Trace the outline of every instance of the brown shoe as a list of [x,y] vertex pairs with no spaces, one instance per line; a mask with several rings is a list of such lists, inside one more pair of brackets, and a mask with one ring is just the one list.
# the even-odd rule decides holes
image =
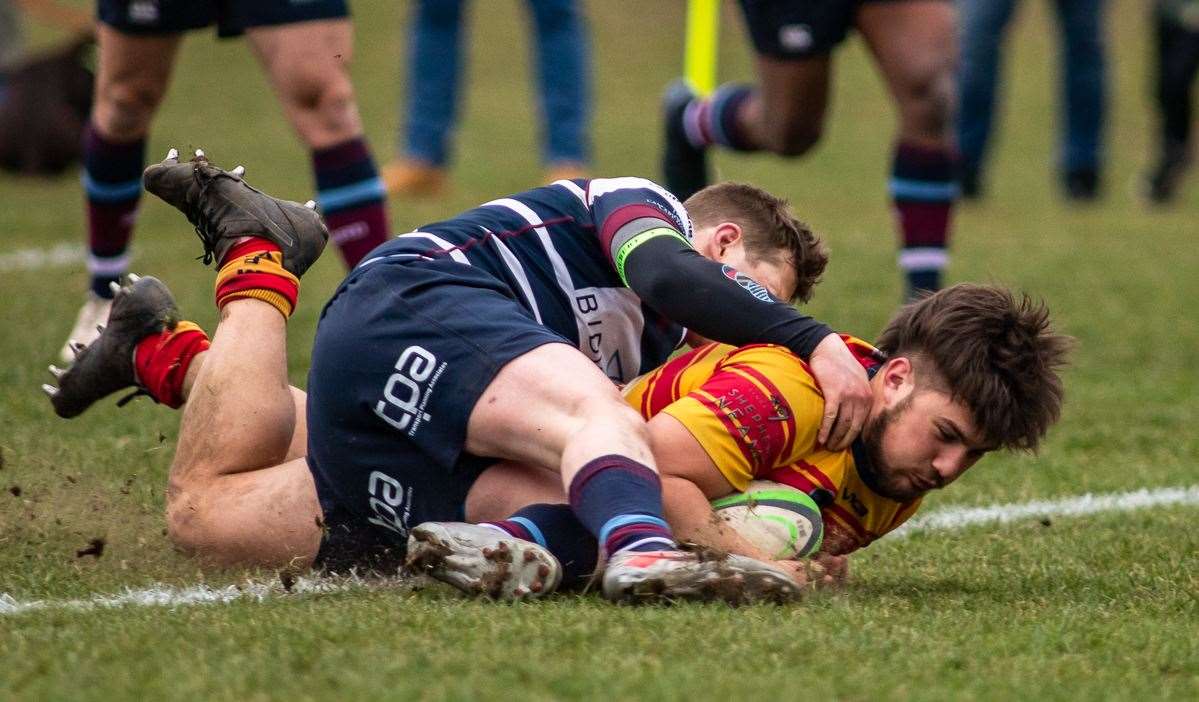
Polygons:
[[426,197],[437,197],[445,193],[446,187],[446,172],[444,168],[418,161],[406,160],[395,160],[383,166],[381,170],[381,177],[390,196]]
[[573,162],[560,162],[549,165],[545,175],[547,184],[560,180],[564,180],[585,179],[590,177],[587,166],[585,164]]

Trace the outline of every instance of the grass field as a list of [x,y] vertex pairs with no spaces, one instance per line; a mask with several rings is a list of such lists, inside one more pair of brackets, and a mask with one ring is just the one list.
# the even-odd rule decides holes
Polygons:
[[[882,541],[853,558],[853,583],[845,592],[817,594],[798,607],[616,608],[588,596],[513,607],[465,601],[444,591],[347,583],[322,593],[272,586],[270,596],[209,605],[85,607],[60,604],[134,589],[278,582],[274,573],[213,573],[173,552],[164,535],[163,494],[178,416],[143,400],[117,411],[109,401],[75,422],[58,421],[37,389],[74,316],[86,280],[79,262],[29,269],[13,253],[80,242],[84,226],[77,179],[0,182],[0,488],[0,699],[325,698],[508,699],[600,698],[975,699],[1198,698],[1199,690],[1199,510],[1186,505],[930,531]],[[1199,322],[1193,301],[1199,296],[1199,187],[1192,181],[1174,210],[1149,210],[1134,197],[1132,182],[1148,160],[1147,27],[1141,2],[1112,2],[1113,104],[1106,200],[1092,208],[1069,207],[1060,201],[1053,168],[1056,44],[1046,3],[1026,3],[1013,37],[1004,125],[997,144],[990,199],[958,212],[952,279],[1000,281],[1046,297],[1061,328],[1079,339],[1064,416],[1039,457],[994,456],[928,503],[928,510],[1199,484]],[[865,338],[877,333],[900,298],[893,233],[884,191],[893,122],[887,97],[859,41],[838,53],[834,105],[824,144],[801,162],[721,157],[722,173],[784,194],[831,244],[834,262],[809,311]],[[202,145],[218,163],[246,163],[252,183],[301,201],[311,193],[309,165],[244,45],[196,35],[183,48],[176,80],[150,138],[150,154]],[[391,222],[402,231],[540,180],[528,82],[525,13],[520,2],[476,2],[468,104],[461,124],[453,192],[438,202],[393,201]],[[595,40],[597,173],[656,176],[659,89],[680,69],[682,2],[590,1]],[[375,155],[383,162],[393,149],[406,4],[360,2],[354,75]],[[192,260],[200,250],[188,224],[159,202],[145,201],[137,233],[135,270],[166,279],[188,314],[212,328],[211,273]],[[317,313],[342,272],[332,254],[305,277],[302,301],[290,327],[292,381],[302,385]],[[721,60],[724,79],[752,75],[742,30],[729,4]],[[107,542],[102,557],[76,556],[95,537]]]

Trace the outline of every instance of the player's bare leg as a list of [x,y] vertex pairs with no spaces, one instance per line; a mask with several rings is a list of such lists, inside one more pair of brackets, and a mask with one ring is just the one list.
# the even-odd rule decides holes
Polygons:
[[70,340],[86,345],[96,338],[95,326],[107,320],[112,298],[109,285],[128,271],[128,247],[140,197],[138,181],[143,163],[145,139],[152,119],[166,91],[180,40],[179,35],[139,36],[122,33],[103,23],[96,25],[97,52],[95,89],[89,125],[83,138],[84,184],[88,230],[88,269],[91,280],[87,297],[59,354],[62,361],[71,362]]
[[353,51],[353,30],[349,20],[345,18],[308,21],[247,29],[247,40],[264,69],[289,121],[300,138],[311,151],[318,196],[332,239],[338,246],[347,265],[352,268],[372,249],[385,241],[390,232],[384,201],[385,191],[365,142],[363,128],[349,72]]
[[296,425],[297,408],[286,377],[286,321],[272,305],[251,298],[231,301],[222,310],[221,321],[195,378],[183,414],[175,459],[171,467],[167,497],[167,520],[170,537],[181,548],[216,564],[264,564],[310,566],[315,556],[321,539],[320,512],[313,481],[303,458],[288,460]]
[[857,17],[857,26],[874,56],[898,108],[899,126],[890,184],[891,195],[900,228],[901,247],[898,264],[905,273],[909,297],[941,287],[943,271],[948,262],[948,242],[952,209],[957,198],[956,159],[952,132],[956,59],[956,12],[953,3],[935,0],[910,0],[906,2],[874,2],[861,4]]

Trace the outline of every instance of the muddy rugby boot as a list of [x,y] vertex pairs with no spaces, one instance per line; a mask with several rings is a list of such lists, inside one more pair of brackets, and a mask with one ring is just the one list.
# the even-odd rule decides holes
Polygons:
[[557,559],[546,549],[536,543],[511,536],[495,528],[466,523],[446,522],[427,522],[413,528],[408,539],[407,568],[451,585],[467,594],[502,600],[521,600],[539,598],[553,593],[561,582],[562,571]]
[[625,551],[612,555],[606,564],[602,579],[602,591],[605,598],[615,602],[647,603],[677,600],[700,601],[722,601],[735,605],[762,602],[785,602],[799,599],[801,587],[784,572],[764,562],[735,554],[680,551],[635,552]]
[[48,395],[56,413],[64,419],[78,416],[97,400],[131,386],[139,389],[118,403],[123,405],[135,396],[146,392],[139,386],[134,367],[134,353],[138,342],[150,335],[174,328],[180,318],[173,296],[163,283],[154,277],[139,277],[129,273],[124,286],[112,284],[115,295],[106,326],[99,327],[99,336],[88,346],[75,342],[69,342],[76,359],[65,371],[52,365],[48,368],[58,381],[58,387],[43,384],[42,389]]
[[234,244],[245,237],[260,237],[273,242],[281,248],[284,268],[299,278],[320,255],[328,241],[328,231],[312,200],[305,204],[274,198],[248,185],[243,179],[245,168],[239,166],[228,172],[213,165],[199,148],[190,161],[179,162],[177,150],[171,149],[164,160],[147,168],[142,176],[145,189],[184,213],[202,241],[205,265],[216,261],[218,268]]

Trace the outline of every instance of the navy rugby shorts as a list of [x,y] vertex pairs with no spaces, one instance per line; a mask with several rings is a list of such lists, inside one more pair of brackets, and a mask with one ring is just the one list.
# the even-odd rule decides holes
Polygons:
[[756,53],[778,59],[799,59],[826,54],[843,41],[853,26],[858,6],[873,2],[902,2],[906,0],[739,0]]
[[179,33],[216,24],[220,37],[240,36],[247,28],[287,24],[311,20],[343,18],[349,15],[346,0],[98,0],[97,16],[101,22],[123,33],[153,35]]
[[466,494],[482,470],[495,461],[463,452],[469,415],[487,386],[506,363],[546,343],[571,343],[540,324],[520,305],[506,284],[486,271],[445,258],[408,261],[382,258],[359,266],[346,278],[325,307],[316,332],[307,389],[308,461],[323,512],[325,529],[317,564],[334,572],[353,566],[390,567],[402,558],[409,529],[423,521],[462,521]]

